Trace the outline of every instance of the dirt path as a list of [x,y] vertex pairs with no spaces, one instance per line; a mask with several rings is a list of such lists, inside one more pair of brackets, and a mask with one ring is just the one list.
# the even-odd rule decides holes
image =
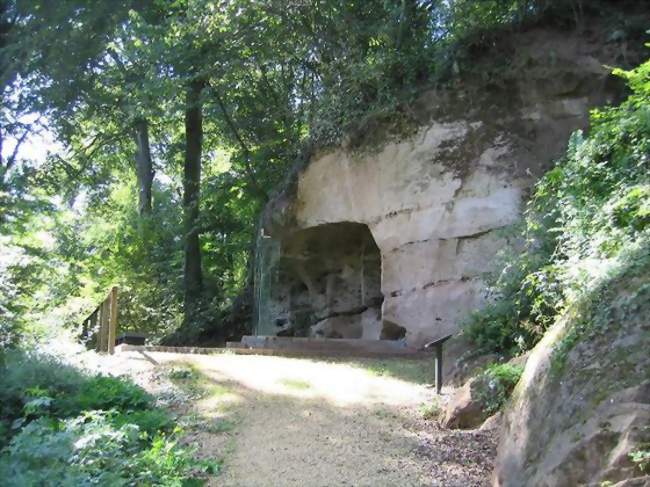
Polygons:
[[460,486],[487,485],[494,451],[494,440],[488,432],[452,432],[439,429],[434,421],[423,421],[420,408],[435,401],[433,390],[415,382],[383,376],[356,364],[262,356],[214,355],[207,356],[152,353],[146,359],[133,352],[120,357],[113,370],[119,372],[121,368],[145,382],[146,373],[185,369],[193,371],[193,379],[205,391],[190,409],[194,422],[186,441],[198,447],[203,457],[224,458],[223,472],[210,485],[246,487],[267,486]]

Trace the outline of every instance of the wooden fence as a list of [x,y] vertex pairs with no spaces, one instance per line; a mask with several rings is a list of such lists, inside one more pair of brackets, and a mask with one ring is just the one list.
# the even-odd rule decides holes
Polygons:
[[118,305],[117,301],[118,297],[118,291],[117,287],[113,287],[106,298],[102,302],[82,323],[81,341],[89,348],[93,348],[98,352],[106,352],[110,354],[114,354],[117,327]]

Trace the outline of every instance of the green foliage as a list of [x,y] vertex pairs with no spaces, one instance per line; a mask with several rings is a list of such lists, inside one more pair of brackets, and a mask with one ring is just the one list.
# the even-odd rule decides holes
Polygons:
[[135,196],[133,179],[129,178],[121,184],[115,184],[103,202],[90,205],[84,212],[84,219],[72,211],[61,213],[58,226],[52,232],[57,244],[55,251],[62,259],[61,271],[52,286],[52,303],[58,307],[53,318],[70,326],[78,325],[106,294],[112,285],[117,285],[119,289],[120,331],[136,330],[148,334],[151,341],[169,333],[178,326],[182,293],[182,243],[177,236],[180,232],[180,212],[176,198],[169,190],[154,189],[154,194],[158,199],[150,216],[140,217],[133,204]]
[[620,229],[624,229],[628,227],[640,232],[644,230],[650,223],[650,185],[640,185],[629,189],[621,198],[612,205],[611,211],[614,227]]
[[54,415],[60,417],[76,416],[84,411],[96,410],[130,412],[149,410],[153,408],[153,400],[143,389],[124,378],[105,376],[88,376],[52,357],[44,356],[40,354],[16,352],[9,355],[2,369],[3,374],[0,378],[0,418],[15,419],[22,416]]
[[199,379],[198,374],[195,369],[188,367],[173,367],[168,374],[169,378],[173,380],[184,380],[195,381]]
[[0,457],[0,475],[4,478],[11,478],[14,485],[72,486],[97,484],[102,485],[152,485],[179,486],[194,476],[196,464],[187,450],[180,448],[174,440],[163,436],[156,436],[148,447],[142,448],[142,435],[137,425],[127,424],[116,427],[103,412],[89,412],[77,417],[60,421],[44,418],[29,423],[13,438]]
[[312,386],[309,382],[304,380],[292,378],[284,378],[277,381],[282,385],[286,387],[297,391],[306,390],[310,389]]
[[[554,347],[551,359],[551,377],[559,378],[564,370],[571,351],[583,340],[592,341],[606,332],[621,327],[621,321],[631,321],[636,316],[644,316],[648,313],[645,308],[650,301],[650,284],[647,280],[650,270],[650,239],[645,239],[634,245],[627,246],[620,257],[621,264],[613,267],[597,279],[593,286],[577,296],[563,316],[568,322],[565,333]],[[621,384],[635,375],[628,373],[623,381],[619,379],[615,382]],[[626,359],[620,356],[616,362],[620,366]],[[617,293],[623,293],[624,299],[615,299]]]
[[114,409],[122,411],[142,410],[150,407],[153,399],[140,387],[125,379],[107,376],[96,376],[83,381],[76,393],[70,396],[61,398],[58,408],[64,415],[74,415],[82,411],[93,410],[109,410]]
[[0,370],[0,477],[13,479],[14,485],[157,485],[174,486],[200,484],[200,477],[219,472],[219,463],[194,460],[193,452],[180,446],[169,414],[153,406],[151,396],[134,384],[122,378],[87,375],[54,359],[37,354],[12,352]]
[[476,397],[482,405],[482,409],[485,414],[489,416],[497,412],[504,406],[521,376],[523,371],[523,366],[514,365],[507,363],[502,364],[492,364],[488,366],[476,377],[472,383],[472,395]]
[[75,369],[54,358],[32,353],[12,352],[6,356],[5,362],[0,365],[0,419],[12,420],[22,417],[25,406],[33,399],[47,397],[52,399],[52,403],[48,409],[54,408],[59,398],[65,399],[77,394],[86,377]]
[[493,279],[491,291],[495,301],[484,311],[476,314],[467,325],[467,332],[484,350],[510,354],[529,349],[540,339],[544,332],[561,314],[590,293],[619,268],[626,265],[635,248],[648,240],[650,199],[650,88],[648,73],[650,61],[633,70],[616,72],[627,79],[632,90],[630,97],[619,106],[592,111],[589,137],[579,131],[571,136],[566,156],[536,185],[535,192],[527,208],[523,232],[526,247],[516,255],[505,256],[504,271]]
[[437,401],[433,401],[431,402],[420,406],[419,411],[421,415],[424,420],[433,420],[439,418],[442,411],[441,407]]
[[20,339],[27,340],[34,332],[35,315],[47,306],[38,299],[38,293],[52,277],[52,271],[44,257],[51,248],[45,233],[49,227],[49,219],[53,210],[49,201],[41,192],[29,193],[26,188],[27,182],[14,174],[5,184],[8,192],[3,194],[3,182],[0,177],[0,266],[0,354],[5,350],[16,345]]
[[171,432],[174,428],[174,423],[170,415],[165,411],[161,409],[148,409],[144,410],[129,410],[109,416],[111,423],[118,428],[128,424],[137,425],[140,431],[146,433],[149,437],[153,437],[161,432]]
[[633,463],[635,463],[642,472],[647,472],[650,468],[650,445],[646,444],[642,448],[632,451],[629,456]]

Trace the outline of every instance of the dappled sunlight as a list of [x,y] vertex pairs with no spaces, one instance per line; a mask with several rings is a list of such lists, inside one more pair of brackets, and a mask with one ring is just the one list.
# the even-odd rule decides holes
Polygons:
[[[356,365],[293,358],[261,356],[243,356],[230,354],[184,356],[184,361],[199,367],[203,375],[217,383],[237,382],[245,388],[269,394],[274,394],[306,399],[324,399],[338,406],[361,404],[366,405],[379,404],[415,406],[432,399],[432,391],[422,386],[393,378],[379,376]],[[160,363],[173,360],[173,354],[153,354]],[[214,398],[224,402],[225,398]]]
[[[467,441],[483,443],[482,437],[448,435],[432,423],[422,420],[422,407],[446,400],[424,384],[431,362],[402,359],[317,359],[223,353],[207,355],[148,352],[145,358],[141,353],[124,351],[113,356],[94,355],[85,357],[99,367],[116,374],[128,374],[148,383],[149,390],[165,392],[165,382],[184,392],[187,403],[179,409],[179,424],[185,431],[183,443],[196,449],[201,458],[221,461],[223,469],[215,485],[237,487],[246,479],[246,485],[268,485],[268,480],[282,478],[285,485],[427,485],[433,467],[429,457],[436,458],[435,464],[443,479],[449,472],[458,477],[487,475],[490,452],[467,461],[467,450],[478,446],[466,446]],[[443,441],[446,453],[437,450]]]
[[220,417],[228,414],[238,405],[245,402],[245,398],[235,392],[228,390],[215,391],[212,387],[206,387],[206,396],[197,401],[196,405],[198,410],[208,417]]

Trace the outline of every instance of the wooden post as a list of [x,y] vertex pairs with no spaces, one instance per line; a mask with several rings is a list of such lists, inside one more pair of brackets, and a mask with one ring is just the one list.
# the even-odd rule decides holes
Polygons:
[[107,348],[106,346],[108,333],[108,321],[110,318],[110,310],[108,306],[108,303],[105,299],[102,305],[102,317],[101,340],[100,351],[105,352]]
[[107,326],[108,324],[108,308],[104,299],[100,306],[99,325],[99,329],[97,335],[97,344],[96,348],[97,352],[102,352],[106,351]]
[[89,318],[85,319],[82,324],[82,329],[80,337],[80,341],[84,342],[87,338],[88,334],[89,320],[90,322]]
[[117,321],[118,306],[117,305],[117,298],[118,290],[115,285],[111,290],[109,297],[110,314],[110,318],[108,326],[107,340],[108,342],[107,346],[107,350],[109,354],[114,354],[115,341],[116,337]]
[[90,317],[90,328],[88,338],[88,343],[91,344],[87,346],[92,346],[94,339],[94,346],[97,351],[97,347],[98,327],[97,327],[99,312],[99,307],[93,311]]
[[101,352],[101,336],[102,322],[102,318],[103,304],[99,304],[98,310],[97,321],[98,325],[96,329],[95,348],[96,352]]

